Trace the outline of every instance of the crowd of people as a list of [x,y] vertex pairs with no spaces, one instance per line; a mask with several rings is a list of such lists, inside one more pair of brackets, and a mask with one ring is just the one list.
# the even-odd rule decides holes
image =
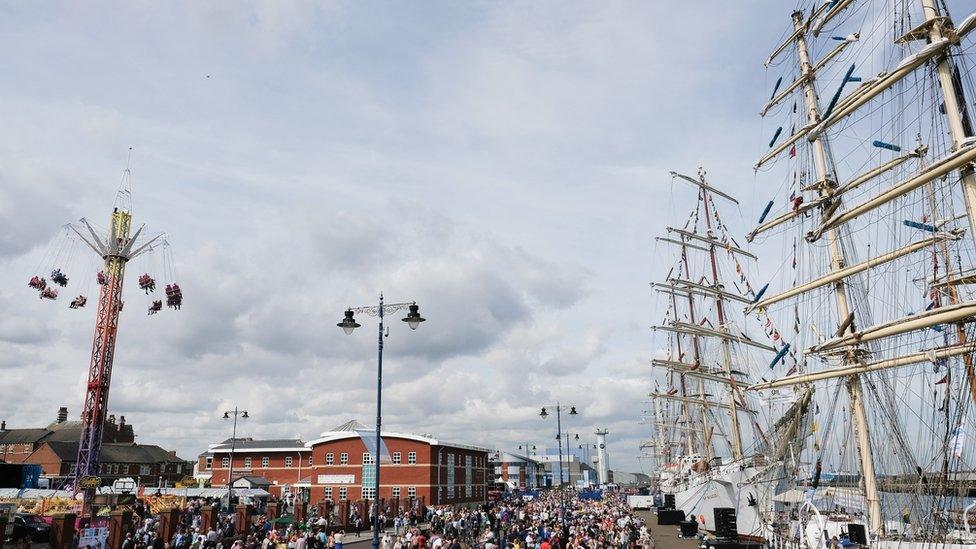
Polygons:
[[[573,492],[548,491],[530,499],[515,495],[474,508],[450,507],[427,507],[425,515],[402,510],[390,516],[383,514],[379,518],[383,526],[379,549],[654,549],[654,540],[647,525],[614,492],[597,499],[586,499]],[[310,516],[304,521],[270,520],[260,513],[254,515],[244,536],[236,534],[236,514],[224,510],[219,513],[217,524],[204,526],[201,509],[207,505],[219,505],[219,501],[196,499],[187,502],[175,534],[168,541],[159,535],[158,520],[143,505],[136,506],[131,531],[122,544],[123,549],[163,548],[180,549],[208,549],[224,546],[225,540],[233,540],[232,547],[239,549],[342,549],[345,543],[370,539],[372,516],[351,515],[347,530],[339,524],[337,516],[316,516],[316,507],[310,507]]]

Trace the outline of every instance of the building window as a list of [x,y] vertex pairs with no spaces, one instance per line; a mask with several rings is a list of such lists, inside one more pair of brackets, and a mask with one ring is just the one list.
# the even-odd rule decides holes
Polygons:
[[308,458],[308,466],[311,467],[313,466],[313,458],[311,454]]
[[328,453],[327,452],[325,461],[326,465],[333,465],[334,463],[334,454],[332,453]]
[[410,498],[416,497],[416,487],[408,487],[407,491],[408,495],[408,497],[412,497]]
[[340,453],[340,464],[344,465],[349,463],[348,462],[348,453]]
[[148,465],[141,465],[140,468],[140,475],[146,475],[150,474],[150,466]]
[[395,498],[399,498],[400,496],[401,491],[400,487],[396,486],[395,486],[393,487],[392,488],[392,497]]
[[324,495],[325,499],[330,500],[332,499],[333,492],[333,488],[331,487],[326,487],[324,491]]
[[244,460],[244,469],[248,469],[252,468],[252,458],[247,456]]
[[392,455],[392,463],[396,464],[400,464],[401,462],[401,452],[394,452]]
[[212,456],[208,456],[205,461],[205,469],[207,470],[211,470],[213,465],[213,458]]
[[341,500],[345,500],[347,499],[348,489],[345,487],[341,487],[339,490],[339,499]]
[[365,465],[373,464],[374,462],[372,454],[368,452],[364,453],[363,454],[363,459],[362,463]]
[[292,467],[293,465],[293,459],[291,456],[287,456],[285,459],[285,467]]
[[266,456],[261,458],[261,464],[262,468],[268,468],[269,464],[269,457]]
[[375,488],[369,487],[362,487],[362,499],[371,500],[375,499]]
[[408,455],[408,464],[416,464],[417,462],[417,453],[415,452],[409,452]]
[[230,464],[230,460],[229,457],[223,457],[221,461],[222,468],[228,468]]
[[449,453],[447,456],[447,499],[455,499],[455,454]]

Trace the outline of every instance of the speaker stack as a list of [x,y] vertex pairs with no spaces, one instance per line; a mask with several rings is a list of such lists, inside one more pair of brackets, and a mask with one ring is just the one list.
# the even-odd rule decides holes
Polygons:
[[738,540],[736,514],[736,510],[733,508],[714,508],[715,533],[717,538],[721,539]]
[[697,536],[698,530],[698,520],[686,520],[679,523],[680,535],[684,538],[692,538]]
[[683,511],[671,509],[663,509],[658,511],[657,516],[657,521],[658,525],[677,525],[684,521],[686,517]]
[[848,526],[848,532],[850,541],[855,544],[863,545],[867,545],[868,543],[865,526],[863,524],[849,523]]

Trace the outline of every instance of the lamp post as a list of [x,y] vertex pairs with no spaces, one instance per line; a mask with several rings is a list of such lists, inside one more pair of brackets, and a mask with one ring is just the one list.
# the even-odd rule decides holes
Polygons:
[[[559,461],[559,485],[561,492],[560,498],[563,530],[563,536],[568,536],[568,531],[566,523],[565,496],[563,492],[563,476],[562,451],[561,411],[563,407],[558,401],[555,406],[557,418],[557,429],[556,440],[558,441]],[[579,415],[575,406],[570,406],[570,410],[567,415],[574,416]],[[539,415],[545,420],[549,415],[545,407],[543,407]]]
[[[536,445],[523,444],[525,445],[519,445],[518,449],[524,451],[527,458],[536,453]],[[534,467],[534,463],[530,463],[527,459],[525,470],[526,468],[526,479],[525,488],[528,489],[530,488],[529,484],[529,474],[530,466]],[[534,472],[531,478],[536,478]]]
[[378,317],[378,337],[377,374],[376,435],[374,461],[375,469],[375,491],[373,499],[372,525],[373,535],[372,545],[373,549],[379,549],[379,511],[377,503],[379,499],[380,479],[381,424],[382,418],[381,410],[382,380],[382,364],[384,329],[384,317],[386,313],[392,313],[403,310],[408,310],[407,316],[401,320],[407,323],[412,330],[416,330],[425,319],[419,315],[419,306],[414,302],[409,302],[390,304],[385,304],[383,295],[381,292],[378,306],[370,306],[354,308],[349,308],[345,311],[343,320],[336,324],[349,336],[355,329],[361,326],[354,318],[354,314],[361,313],[374,317]]
[[235,405],[235,409],[231,411],[225,411],[223,415],[223,419],[230,419],[231,414],[233,414],[233,427],[231,443],[231,449],[229,461],[228,484],[228,512],[230,511],[232,503],[233,483],[233,462],[236,445],[236,430],[238,417],[245,419],[249,418],[247,410],[239,410]]

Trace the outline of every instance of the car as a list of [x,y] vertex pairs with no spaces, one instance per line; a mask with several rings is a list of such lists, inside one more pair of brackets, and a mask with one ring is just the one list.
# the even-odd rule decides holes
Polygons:
[[23,513],[15,513],[6,528],[5,537],[8,541],[14,542],[22,540],[27,540],[35,542],[48,542],[50,538],[51,527],[39,516],[33,514]]

